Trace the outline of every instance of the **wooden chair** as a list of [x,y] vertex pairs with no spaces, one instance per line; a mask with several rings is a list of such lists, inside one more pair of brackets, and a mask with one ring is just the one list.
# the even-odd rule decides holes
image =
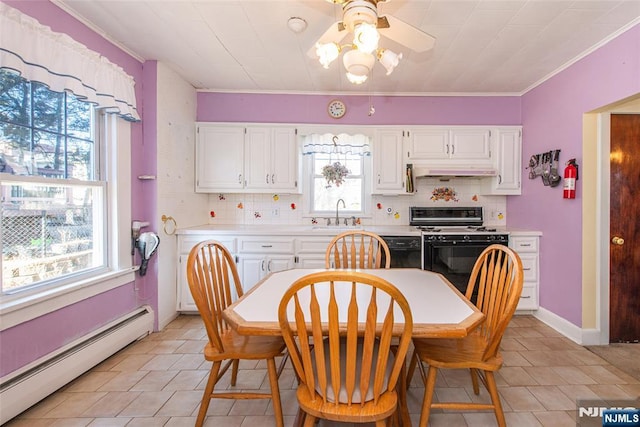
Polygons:
[[[389,418],[399,415],[399,405],[405,405],[404,362],[411,338],[413,323],[409,306],[405,298],[392,284],[378,277],[360,272],[343,270],[320,272],[305,276],[294,282],[283,297],[279,306],[279,322],[296,373],[300,379],[297,396],[304,425],[310,427],[319,419],[356,423],[375,422],[377,426],[384,426]],[[394,323],[394,318],[402,313],[404,324]],[[392,334],[400,338],[397,346],[391,346]],[[396,389],[399,378],[402,384]]]
[[[238,297],[243,295],[235,263],[230,253],[221,243],[214,240],[208,240],[195,245],[190,252],[187,262],[187,277],[190,290],[205,325],[209,340],[204,349],[204,356],[207,361],[213,362],[196,421],[196,426],[202,426],[211,398],[240,399],[272,399],[277,427],[283,427],[283,421],[278,382],[278,373],[275,363],[275,357],[282,355],[286,347],[281,337],[247,336],[240,335],[228,326],[222,317],[222,311],[233,302],[232,285]],[[232,392],[231,391],[213,393],[215,385],[233,364],[231,384],[235,386],[237,375],[238,363],[240,359],[255,360],[266,359],[271,387],[271,393]]]
[[383,257],[385,262],[384,268],[390,268],[390,264],[391,260],[389,248],[382,238],[375,233],[358,230],[351,230],[339,234],[332,239],[327,248],[325,256],[325,267],[328,268],[381,268]]
[[[409,369],[407,383],[409,382],[418,359],[422,362],[418,364],[425,386],[423,405],[419,425],[423,427],[427,425],[431,408],[472,410],[485,409],[493,409],[499,426],[505,426],[505,420],[496,384],[493,373],[502,367],[503,360],[499,352],[499,348],[503,334],[514,313],[521,294],[523,283],[523,272],[521,260],[517,253],[505,246],[496,244],[486,248],[480,255],[474,265],[465,295],[469,300],[477,287],[477,295],[476,306],[485,314],[485,321],[467,337],[460,339],[414,339],[414,351]],[[432,402],[436,379],[438,369],[470,369],[474,393],[479,394],[478,376],[489,392],[492,403],[450,402]],[[428,368],[425,374],[423,363],[427,364]]]

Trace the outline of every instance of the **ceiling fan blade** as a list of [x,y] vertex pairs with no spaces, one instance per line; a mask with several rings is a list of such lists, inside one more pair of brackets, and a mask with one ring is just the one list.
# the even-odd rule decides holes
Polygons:
[[435,38],[419,29],[401,20],[390,15],[380,18],[386,18],[390,27],[386,28],[379,28],[380,34],[394,41],[403,45],[416,52],[423,52],[432,49],[435,43]]
[[342,21],[337,23],[333,23],[325,32],[314,44],[308,51],[307,55],[312,58],[317,58],[316,53],[316,49],[315,44],[317,43],[326,44],[324,43],[334,42],[340,44],[345,37],[349,32],[343,27]]

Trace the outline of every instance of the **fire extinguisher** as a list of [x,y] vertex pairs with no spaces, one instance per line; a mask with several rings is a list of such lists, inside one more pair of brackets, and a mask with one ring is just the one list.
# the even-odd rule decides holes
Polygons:
[[571,159],[566,162],[566,167],[564,171],[564,175],[563,196],[564,199],[575,199],[576,193],[576,181],[578,178],[578,166],[576,163],[576,159]]

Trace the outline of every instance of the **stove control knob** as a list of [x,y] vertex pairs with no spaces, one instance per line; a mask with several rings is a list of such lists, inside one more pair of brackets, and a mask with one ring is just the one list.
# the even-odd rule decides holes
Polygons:
[[470,236],[466,235],[464,237],[463,235],[463,240],[468,241],[470,238]]

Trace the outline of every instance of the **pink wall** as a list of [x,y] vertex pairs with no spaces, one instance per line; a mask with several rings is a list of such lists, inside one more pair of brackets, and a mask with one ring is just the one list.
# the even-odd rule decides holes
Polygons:
[[[564,162],[571,158],[577,158],[578,165],[582,163],[582,118],[584,113],[636,94],[640,93],[640,24],[636,26],[522,97],[523,137],[523,158],[526,163],[532,154],[555,149],[562,149],[560,161]],[[544,187],[539,177],[534,181],[524,178],[521,197],[509,197],[507,206],[508,225],[512,227],[541,230],[544,234],[541,246],[540,306],[581,327],[582,315],[581,239],[582,231],[582,189],[580,179],[577,186],[577,196],[575,200],[563,200],[561,187]],[[596,173],[592,171],[580,170],[581,173]]]
[[[78,338],[86,333],[96,329],[143,304],[152,304],[157,301],[157,267],[153,261],[144,279],[136,279],[140,288],[139,295],[147,295],[147,300],[138,299],[132,283],[0,332],[0,376],[3,376]],[[140,115],[144,117],[144,106],[155,112],[154,97],[143,105],[143,64],[121,50],[48,1],[1,1],[37,19],[40,23],[51,27],[53,31],[66,33],[89,48],[100,53],[121,67],[136,80],[137,107]],[[132,191],[133,205],[133,218],[155,218],[155,203],[148,204],[145,197],[140,197],[142,185],[135,177],[141,174],[155,173],[155,157],[150,160],[148,155],[155,155],[155,134],[151,140],[143,136],[143,126],[140,122],[131,125],[132,153],[132,175],[134,179]],[[154,197],[155,188],[148,192]]]
[[[199,92],[197,99],[197,121],[239,122],[263,122],[278,123],[387,125],[402,124],[479,125],[485,124],[500,125],[519,125],[521,121],[519,97],[498,96],[494,97],[404,97],[374,96],[372,100],[375,107],[375,114],[369,117],[369,96],[292,95],[248,94],[237,94],[206,92]],[[342,119],[336,120],[329,117],[326,111],[329,100],[339,98],[344,100],[347,107],[347,113]]]

